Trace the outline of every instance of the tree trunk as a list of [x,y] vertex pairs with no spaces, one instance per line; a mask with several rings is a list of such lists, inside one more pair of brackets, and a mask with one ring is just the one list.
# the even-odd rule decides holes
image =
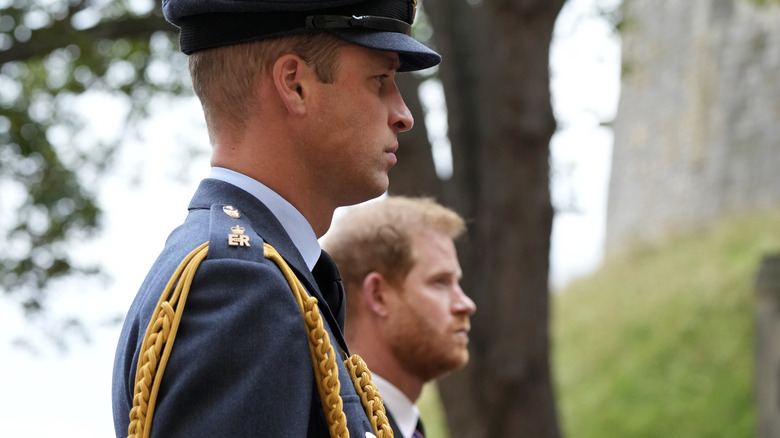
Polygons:
[[434,197],[438,202],[443,202],[443,183],[437,176],[432,153],[424,120],[424,113],[418,93],[419,87],[422,79],[415,74],[402,74],[396,76],[396,83],[408,107],[415,118],[413,129],[399,135],[398,163],[390,170],[390,181],[389,192],[398,195]]
[[[426,12],[433,25],[435,45],[444,58],[438,72],[446,93],[450,139],[453,149],[453,178],[444,182],[431,180],[430,150],[410,143],[427,142],[419,129],[422,122],[418,109],[418,137],[402,138],[402,148],[420,156],[398,162],[409,169],[397,168],[391,188],[392,193],[435,195],[465,216],[469,223],[468,235],[457,246],[464,271],[463,286],[479,307],[472,321],[470,365],[439,382],[452,436],[465,438],[506,436],[540,438],[560,436],[549,362],[549,296],[548,281],[550,238],[553,213],[549,189],[549,141],[555,129],[549,90],[549,51],[554,22],[565,0],[484,0],[476,5],[460,0],[425,0]],[[406,91],[407,105],[413,99]]]

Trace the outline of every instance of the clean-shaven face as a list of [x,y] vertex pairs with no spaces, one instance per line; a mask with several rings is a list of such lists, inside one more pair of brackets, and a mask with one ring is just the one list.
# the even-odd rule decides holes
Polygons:
[[398,148],[397,133],[412,129],[413,119],[394,82],[395,73],[400,64],[397,53],[370,49],[351,44],[340,49],[335,80],[330,84],[322,84],[313,91],[315,118],[308,140],[307,152],[311,158],[308,171],[315,172],[329,194],[340,199],[339,205],[348,205],[364,201],[381,195],[389,187],[388,171],[396,162],[395,152]]

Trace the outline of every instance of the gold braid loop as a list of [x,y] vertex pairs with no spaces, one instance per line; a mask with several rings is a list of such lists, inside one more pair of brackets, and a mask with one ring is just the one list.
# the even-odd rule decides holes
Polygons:
[[[329,426],[331,437],[349,437],[349,432],[346,428],[346,417],[343,412],[343,402],[340,395],[340,383],[338,379],[338,369],[335,362],[336,355],[322,321],[321,315],[317,306],[317,299],[310,296],[293,272],[278,252],[270,244],[264,243],[265,257],[273,260],[284,274],[292,290],[299,305],[303,319],[309,333],[309,344],[319,393]],[[344,362],[370,421],[375,435],[379,438],[393,438],[393,433],[386,415],[382,399],[371,379],[371,375],[364,361],[358,355],[354,355]]]
[[349,372],[356,390],[360,397],[365,410],[377,438],[393,438],[393,432],[389,424],[382,398],[377,388],[373,383],[371,373],[363,359],[358,354],[354,354],[345,361],[345,366]]
[[[169,357],[195,272],[208,253],[208,241],[188,254],[177,268],[163,291],[152,315],[143,340],[135,377],[133,405],[129,415],[128,438],[149,438],[155,404],[163,374]],[[264,242],[264,256],[277,264],[291,287],[307,330],[312,363],[323,408],[332,438],[349,438],[346,416],[343,411],[343,401],[340,395],[340,383],[335,359],[336,355],[322,320],[317,304],[317,299],[310,296],[282,257],[273,247]],[[393,438],[382,400],[371,379],[371,375],[364,361],[357,354],[344,361],[377,438]]]
[[340,383],[338,379],[338,370],[335,360],[335,353],[323,324],[317,305],[317,299],[310,296],[282,257],[271,245],[264,243],[264,253],[265,257],[275,262],[283,273],[291,288],[300,310],[308,333],[309,345],[315,377],[324,413],[329,425],[330,434],[332,438],[349,438],[346,416],[343,411],[343,402],[340,395]]
[[[136,373],[134,389],[133,407],[130,412],[130,420],[128,431],[128,438],[144,438],[149,436],[157,394],[179,324],[192,280],[199,265],[207,256],[208,241],[188,254],[175,271],[160,297],[151,318],[142,343]],[[169,297],[175,284],[173,294]]]

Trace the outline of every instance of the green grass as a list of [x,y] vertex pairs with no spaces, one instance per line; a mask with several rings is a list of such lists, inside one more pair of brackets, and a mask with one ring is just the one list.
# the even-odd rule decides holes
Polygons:
[[[553,296],[551,334],[553,343],[552,358],[561,425],[565,438],[675,438],[709,437],[738,438],[755,436],[754,373],[754,280],[763,255],[780,252],[780,209],[750,217],[730,220],[710,229],[675,239],[666,245],[638,250],[623,258],[609,261],[595,274],[577,281]],[[426,386],[418,403],[430,438],[449,438],[437,387],[432,383]]]
[[754,280],[761,258],[767,254],[780,252],[780,210],[735,220],[675,240],[666,245],[634,252],[628,256],[606,262],[599,272],[575,282],[552,298],[552,358],[562,430],[567,438],[652,437],[755,437],[754,374]]

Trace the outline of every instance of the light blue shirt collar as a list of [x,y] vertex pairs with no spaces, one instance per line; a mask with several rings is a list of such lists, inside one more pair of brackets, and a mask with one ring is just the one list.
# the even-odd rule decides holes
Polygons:
[[209,177],[226,182],[247,191],[263,203],[279,221],[302,256],[307,266],[311,272],[321,253],[321,248],[312,227],[305,218],[294,206],[281,196],[260,182],[247,176],[229,169],[218,167],[212,167]]

